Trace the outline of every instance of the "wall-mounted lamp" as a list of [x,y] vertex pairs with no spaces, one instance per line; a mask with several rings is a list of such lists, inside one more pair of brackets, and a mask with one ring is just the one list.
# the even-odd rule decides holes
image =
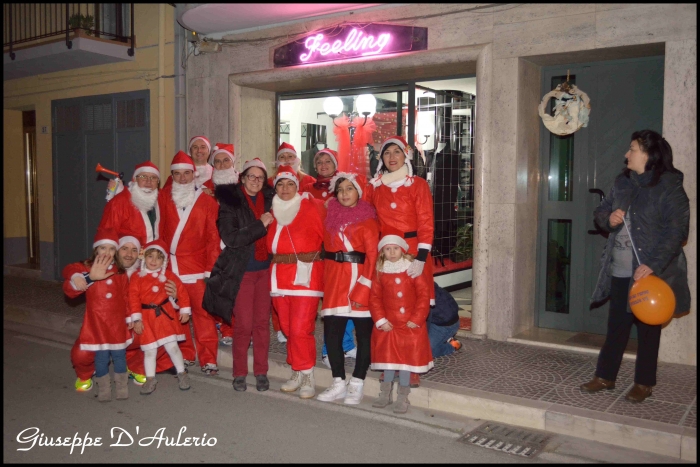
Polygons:
[[435,117],[434,112],[418,112],[418,126],[419,134],[425,136],[425,140],[420,144],[422,145],[426,144],[430,135],[434,135],[435,131]]

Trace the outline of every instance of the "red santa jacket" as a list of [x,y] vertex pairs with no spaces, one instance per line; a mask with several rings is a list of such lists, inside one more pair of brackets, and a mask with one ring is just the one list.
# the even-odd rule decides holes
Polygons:
[[325,201],[331,197],[335,196],[333,192],[330,192],[326,189],[320,189],[313,186],[319,181],[309,176],[304,178],[304,183],[300,185],[299,192],[307,192],[311,194],[316,199],[320,200]]
[[[315,202],[302,196],[299,209],[293,221],[287,226],[281,226],[275,218],[269,226],[266,240],[268,251],[274,254],[287,254],[316,252],[320,251],[323,238],[323,229],[321,217]],[[270,271],[271,277],[271,295],[307,296],[323,297],[323,261],[315,261],[313,264],[310,284],[309,288],[293,284],[296,274],[297,263],[287,264],[275,263],[271,265]],[[275,214],[273,206],[272,213]]]
[[[370,317],[369,306],[369,298],[373,280],[377,255],[377,247],[379,239],[379,227],[376,218],[368,218],[361,221],[344,226],[338,233],[331,235],[327,225],[324,231],[324,249],[328,252],[361,252],[366,254],[364,263],[339,262],[326,258],[324,262],[324,292],[322,316],[351,313],[355,317]],[[328,218],[335,218],[337,214],[337,208],[341,205],[336,201],[330,201]],[[359,205],[352,209],[344,208],[350,212],[354,209],[368,209],[373,210],[369,204],[365,202],[364,206]],[[352,307],[350,302],[356,302],[364,306],[358,308]]]
[[[125,349],[133,340],[127,325],[130,320],[127,308],[129,279],[126,273],[113,275],[106,279],[91,283],[85,292],[76,289],[70,281],[75,274],[89,273],[89,268],[82,263],[74,263],[66,266],[62,272],[64,293],[70,298],[74,298],[83,293],[86,293],[86,307],[79,337],[80,349],[85,351],[116,350]],[[108,271],[116,271],[116,265],[109,265]]]
[[168,245],[170,256],[168,264],[168,269],[173,271],[183,283],[194,283],[198,280],[209,276],[220,252],[220,239],[216,223],[218,215],[218,204],[213,197],[206,194],[200,189],[196,190],[195,198],[192,205],[183,210],[176,207],[172,197],[172,186],[168,188],[163,188],[159,194],[159,203],[161,215],[160,230],[160,238]]
[[382,184],[381,176],[371,180],[368,187],[368,198],[377,211],[381,231],[383,232],[387,226],[409,235],[404,237],[409,246],[409,253],[416,256],[419,249],[426,250],[423,258],[421,254],[416,258],[425,262],[428,254],[432,248],[434,231],[433,199],[427,182],[421,178],[416,176],[404,178],[389,185]]
[[[423,373],[433,367],[433,362],[426,322],[429,312],[430,290],[428,277],[424,274],[414,279],[408,276],[407,272],[410,262],[406,260],[401,260],[395,263],[385,262],[382,270],[377,273],[372,285],[370,300],[371,315],[377,329],[389,320],[394,328],[388,332],[378,329],[373,332],[371,340],[371,362],[373,370],[391,369]],[[418,325],[418,329],[407,327],[408,320]]]
[[[178,277],[170,271],[165,271],[165,279],[174,281],[177,289],[178,309],[175,308],[164,287],[165,283],[160,281],[158,272],[147,272],[142,276],[140,272],[132,275],[129,287],[129,309],[132,321],[143,320],[144,330],[140,337],[141,350],[154,349],[167,343],[179,340],[184,342],[185,336],[180,325],[178,313],[191,314],[191,309],[189,297],[184,286]],[[143,309],[142,304],[153,304],[158,305],[168,300],[162,307],[161,313],[157,317],[155,309]]]
[[129,190],[123,190],[110,201],[106,204],[98,229],[111,229],[118,233],[118,237],[131,236],[137,238],[142,245],[153,240],[158,238],[159,233],[160,213],[158,202],[155,206],[156,221],[153,228],[146,212],[140,210],[133,204]]

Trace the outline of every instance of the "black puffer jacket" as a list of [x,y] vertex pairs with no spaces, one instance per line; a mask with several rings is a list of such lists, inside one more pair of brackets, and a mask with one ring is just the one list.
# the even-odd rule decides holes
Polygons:
[[[248,204],[242,191],[243,187],[239,185],[218,185],[215,193],[220,204],[217,225],[221,238],[226,246],[217,259],[207,283],[202,306],[211,314],[222,318],[226,323],[230,324],[234,304],[251,255],[254,251],[254,246],[255,241],[266,236],[267,232],[262,221],[255,219],[254,213]],[[257,196],[264,195],[265,207],[265,212],[269,212],[274,194],[272,189],[265,186]]]
[[[641,263],[650,267],[655,275],[666,281],[673,290],[676,300],[675,315],[682,314],[690,310],[690,294],[687,278],[687,262],[682,248],[687,240],[689,232],[689,201],[683,186],[683,174],[666,172],[661,176],[657,186],[648,186],[653,172],[646,172],[640,175],[632,171],[629,178],[622,174],[617,177],[608,197],[603,200],[594,213],[596,223],[602,229],[610,233],[601,260],[601,269],[597,285],[592,298],[592,302],[600,302],[610,295],[612,252],[617,233],[625,228],[624,223],[614,229],[608,224],[610,214],[617,209],[627,212],[629,207],[630,222],[629,226],[632,239]],[[633,256],[633,269],[640,265]]]

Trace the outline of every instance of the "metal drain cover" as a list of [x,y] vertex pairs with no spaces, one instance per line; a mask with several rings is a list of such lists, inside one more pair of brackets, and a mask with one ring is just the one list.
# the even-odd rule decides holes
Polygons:
[[547,435],[537,431],[497,424],[488,422],[482,425],[459,438],[458,441],[469,444],[512,454],[528,458],[532,458],[539,454],[551,438],[551,435]]

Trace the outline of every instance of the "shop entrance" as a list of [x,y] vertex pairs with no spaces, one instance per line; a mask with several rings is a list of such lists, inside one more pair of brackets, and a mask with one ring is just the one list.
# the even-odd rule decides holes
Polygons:
[[476,100],[476,77],[402,83],[386,86],[325,90],[311,93],[277,94],[278,107],[278,143],[287,142],[295,146],[302,159],[302,171],[317,176],[312,160],[317,151],[326,147],[339,152],[339,170],[362,173],[369,179],[374,175],[378,162],[378,151],[383,140],[394,135],[402,135],[416,151],[413,161],[415,173],[428,181],[433,195],[435,220],[435,232],[432,250],[435,282],[451,291],[470,287],[472,278],[474,199],[473,179],[475,106]]
[[615,178],[624,168],[624,157],[632,132],[643,129],[662,130],[664,75],[664,56],[542,68],[542,96],[564,81],[569,71],[570,81],[589,95],[592,108],[589,126],[571,135],[561,137],[553,134],[540,123],[541,173],[540,192],[537,291],[536,299],[538,327],[605,335],[608,312],[608,302],[592,307],[589,301],[597,282],[600,256],[607,238],[594,226],[593,213],[603,196],[608,194]]

